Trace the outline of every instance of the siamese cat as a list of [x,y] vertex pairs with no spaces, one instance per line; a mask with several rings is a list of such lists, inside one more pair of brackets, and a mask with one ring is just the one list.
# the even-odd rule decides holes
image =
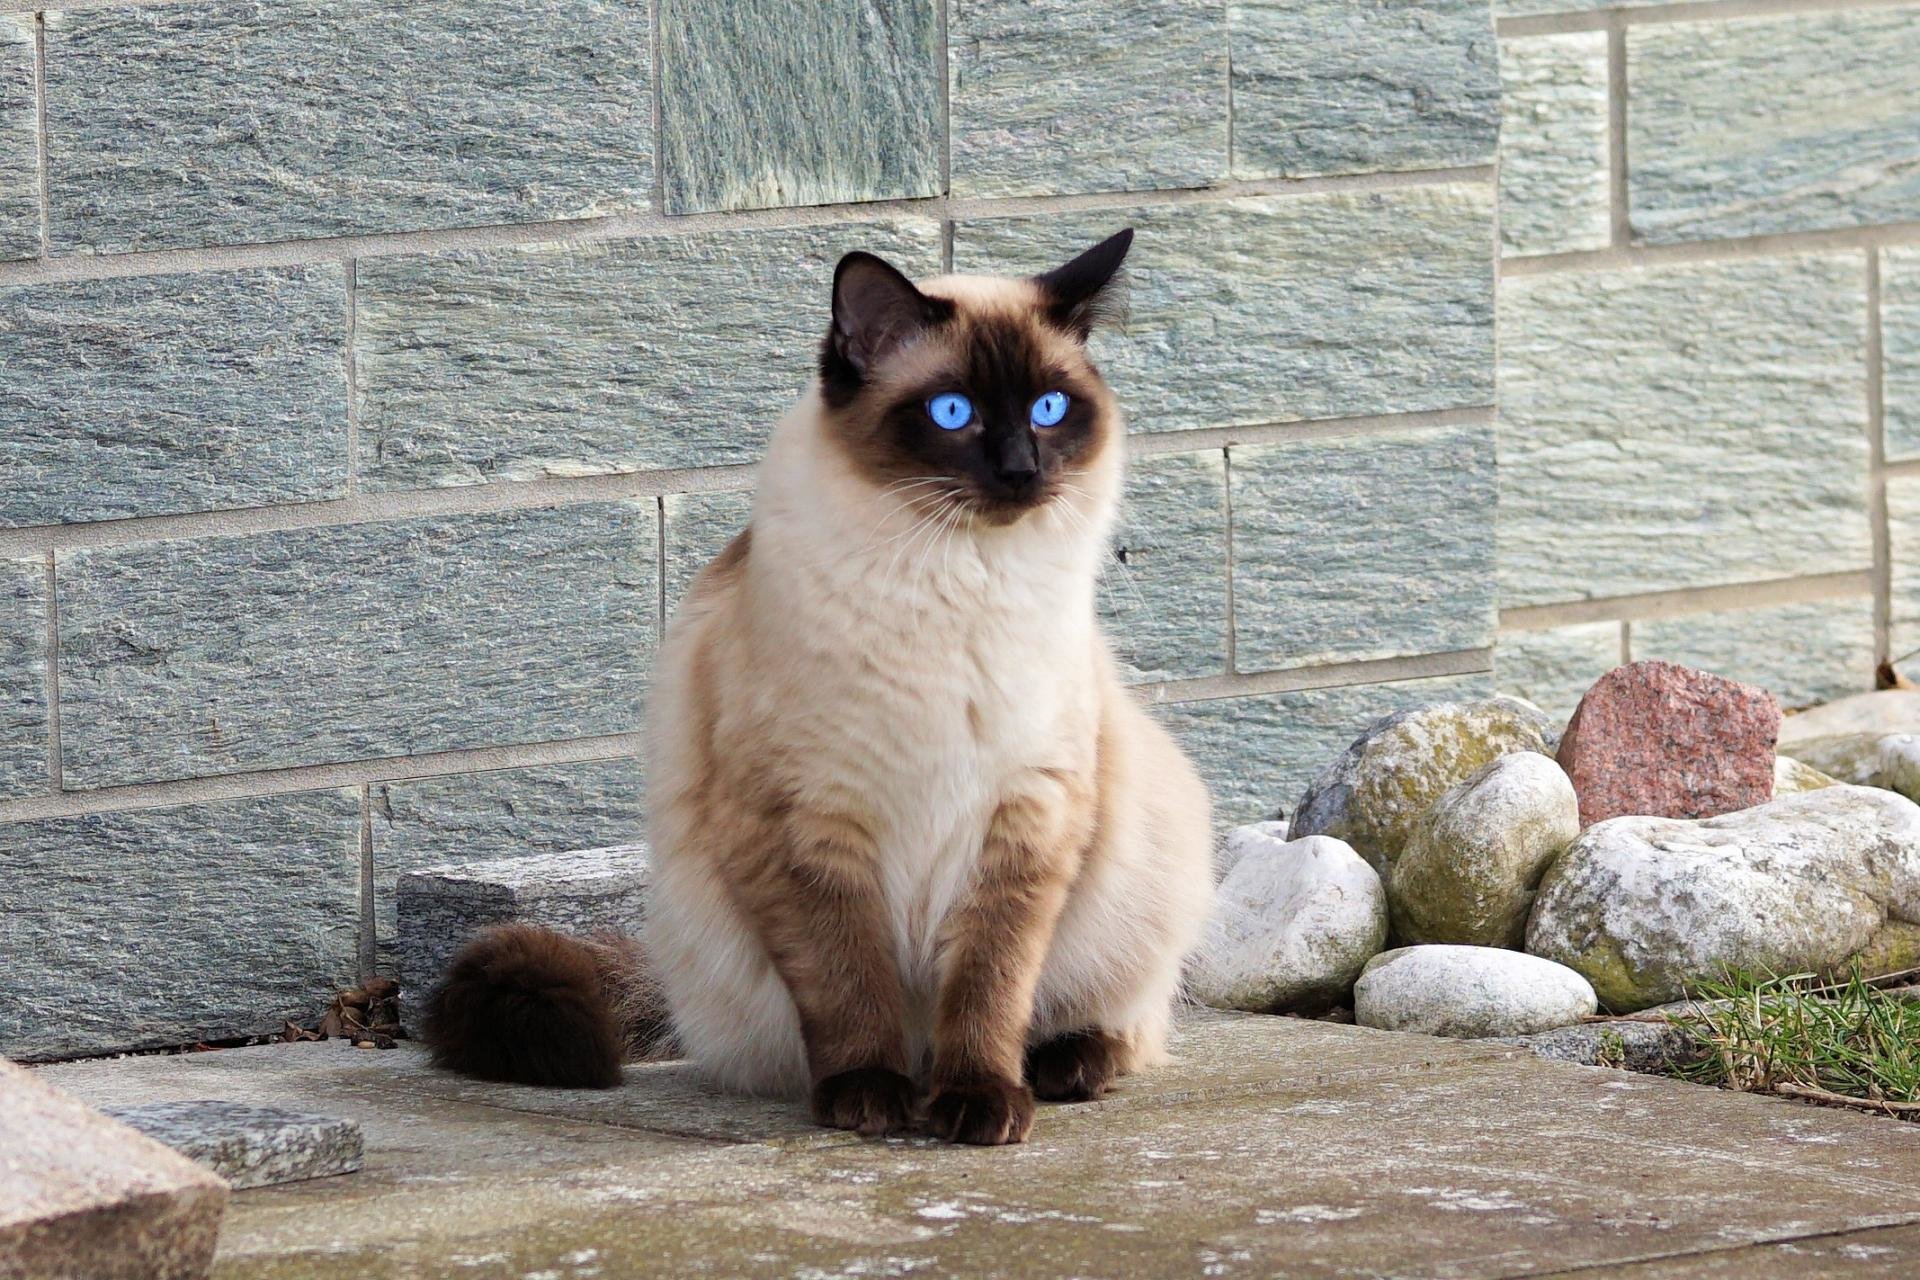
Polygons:
[[1133,233],[1126,229],[1051,272],[1026,280],[948,275],[917,285],[875,255],[852,252],[838,263],[817,384],[774,430],[748,526],[702,571],[666,633],[651,697],[649,783],[653,878],[641,958],[621,942],[508,926],[471,943],[431,1001],[427,1036],[442,1065],[493,1078],[578,1087],[616,1084],[622,1057],[658,1035],[656,982],[677,1048],[722,1084],[744,1092],[808,1096],[817,1122],[873,1136],[915,1129],[958,1143],[1022,1142],[1039,1100],[1094,1099],[1124,1073],[1163,1061],[1171,1007],[1212,896],[1209,795],[1181,751],[1123,687],[1095,619],[1095,589],[1122,485],[1124,432],[1120,410],[1085,346],[1109,308]]

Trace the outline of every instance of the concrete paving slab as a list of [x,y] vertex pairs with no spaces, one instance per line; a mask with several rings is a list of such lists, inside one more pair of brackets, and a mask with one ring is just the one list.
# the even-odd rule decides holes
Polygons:
[[1682,1255],[1606,1270],[1608,1280],[1811,1280],[1859,1280],[1920,1275],[1920,1227],[1897,1226],[1732,1249],[1710,1254]]
[[363,1141],[358,1125],[346,1119],[215,1099],[156,1102],[106,1108],[103,1113],[198,1163],[239,1189],[351,1173],[362,1165]]

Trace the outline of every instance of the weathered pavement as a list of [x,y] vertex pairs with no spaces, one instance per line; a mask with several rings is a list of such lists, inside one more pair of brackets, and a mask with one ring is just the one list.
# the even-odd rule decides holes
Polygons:
[[1532,1058],[1514,1049],[1276,1018],[1204,1016],[1184,1024],[1176,1066],[1137,1078],[1107,1102],[1043,1109],[1030,1143],[1013,1149],[956,1149],[914,1140],[868,1142],[808,1128],[793,1107],[713,1096],[676,1063],[637,1068],[617,1092],[572,1093],[483,1085],[432,1072],[416,1050],[357,1051],[335,1042],[49,1066],[46,1076],[95,1105],[215,1097],[348,1116],[365,1126],[366,1164],[358,1174],[236,1193],[215,1270],[225,1280],[372,1277],[555,1280],[641,1276],[1301,1276],[1518,1277],[1582,1272],[1641,1279],[1920,1275],[1920,1125]]

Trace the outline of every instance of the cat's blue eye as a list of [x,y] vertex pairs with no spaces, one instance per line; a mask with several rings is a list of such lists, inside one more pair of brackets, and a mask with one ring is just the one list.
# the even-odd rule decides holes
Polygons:
[[1034,401],[1030,411],[1030,420],[1035,427],[1050,427],[1056,425],[1065,417],[1069,404],[1069,399],[1062,391],[1049,391]]
[[974,414],[972,403],[966,396],[956,393],[943,393],[932,398],[927,405],[929,415],[936,425],[947,431],[960,430],[972,421]]

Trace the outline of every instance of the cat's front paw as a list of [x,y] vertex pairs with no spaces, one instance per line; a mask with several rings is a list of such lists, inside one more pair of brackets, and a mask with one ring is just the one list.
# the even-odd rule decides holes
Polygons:
[[881,1067],[866,1067],[843,1072],[824,1078],[812,1090],[812,1111],[816,1123],[834,1128],[851,1130],[865,1136],[879,1136],[904,1131],[910,1127],[915,1096],[914,1084],[906,1075]]
[[930,1101],[924,1128],[929,1135],[951,1142],[979,1145],[1000,1145],[1023,1142],[1030,1132],[1035,1112],[1034,1095],[1024,1084],[1003,1079],[984,1078],[952,1083],[938,1089]]

